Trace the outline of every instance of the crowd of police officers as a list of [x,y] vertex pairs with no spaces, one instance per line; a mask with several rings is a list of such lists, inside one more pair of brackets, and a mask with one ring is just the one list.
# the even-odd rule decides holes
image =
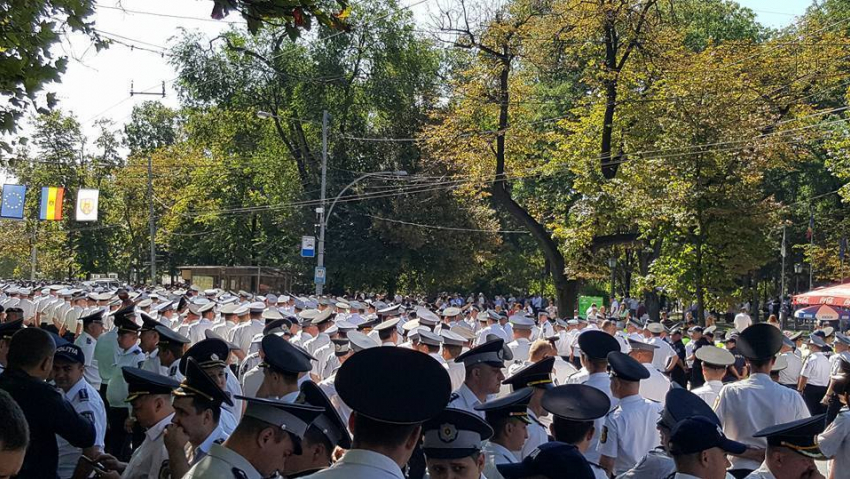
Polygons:
[[756,478],[801,479],[823,477],[815,461],[827,461],[829,479],[850,478],[850,337],[822,326],[806,337],[764,322],[723,332],[691,323],[608,321],[590,310],[585,318],[560,319],[542,310],[535,318],[518,305],[445,304],[396,298],[262,296],[211,289],[116,291],[70,285],[27,287],[6,282],[0,291],[0,478],[263,478],[267,477],[464,479],[531,478]]

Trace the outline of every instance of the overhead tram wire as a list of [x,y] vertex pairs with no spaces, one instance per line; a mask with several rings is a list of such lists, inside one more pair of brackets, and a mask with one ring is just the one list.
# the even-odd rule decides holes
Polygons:
[[400,220],[390,219],[368,214],[363,214],[362,216],[385,222],[394,223],[404,225],[432,229],[462,232],[475,232],[497,234],[530,234],[529,231],[523,230],[500,230],[478,229],[471,228],[451,227],[446,226],[422,224]]

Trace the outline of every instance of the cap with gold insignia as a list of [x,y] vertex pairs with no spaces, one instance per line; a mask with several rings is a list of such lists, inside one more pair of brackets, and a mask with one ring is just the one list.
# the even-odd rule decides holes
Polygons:
[[309,427],[318,416],[324,412],[323,408],[313,406],[305,404],[299,404],[272,399],[263,399],[236,395],[235,398],[245,401],[246,406],[243,417],[250,417],[277,427],[288,433],[293,440],[295,447],[294,453],[299,456],[302,452],[301,447],[301,440]]
[[138,368],[125,366],[121,368],[123,377],[127,384],[129,395],[124,401],[128,403],[133,401],[137,398],[146,395],[170,395],[173,389],[178,387],[179,383],[173,379],[162,375]]
[[497,367],[504,367],[505,354],[504,349],[504,339],[498,338],[486,342],[478,346],[471,349],[455,358],[455,362],[462,363],[467,367],[471,366],[475,364],[484,363]]
[[457,459],[471,456],[481,451],[486,440],[493,436],[493,428],[479,416],[464,410],[452,408],[446,408],[440,414],[424,423],[422,448],[426,458],[443,459]]
[[18,319],[18,320],[2,323],[0,323],[0,340],[5,339],[10,339],[15,333],[23,328],[23,319]]
[[673,428],[670,436],[668,450],[672,456],[692,454],[714,448],[718,448],[729,454],[740,455],[748,449],[746,445],[727,438],[720,427],[710,419],[702,416],[692,416],[681,421]]
[[187,350],[179,364],[179,371],[185,375],[186,363],[189,358],[193,358],[202,368],[216,367],[217,366],[224,367],[229,354],[229,348],[226,342],[220,339],[204,339],[195,344]]
[[259,367],[268,368],[279,373],[294,375],[311,370],[312,366],[309,359],[293,345],[288,341],[274,334],[264,336],[261,343],[261,348],[264,354],[264,359]]
[[296,403],[309,405],[322,408],[325,410],[311,422],[310,428],[314,428],[323,434],[330,443],[332,448],[338,446],[343,449],[351,449],[351,437],[345,423],[323,390],[317,385],[311,381],[305,381],[301,384],[300,393]]
[[485,403],[474,406],[475,410],[484,412],[487,422],[491,424],[502,418],[516,418],[528,424],[532,423],[528,416],[528,405],[533,394],[533,389],[529,388],[523,388],[499,398]]
[[717,367],[726,367],[735,363],[734,355],[725,349],[708,345],[710,346],[703,346],[694,353],[695,357],[706,364]]
[[752,437],[763,437],[767,439],[768,446],[779,446],[788,448],[804,456],[818,460],[826,459],[818,446],[817,437],[826,427],[826,414],[819,415],[769,427],[756,432]]
[[141,328],[136,321],[135,311],[131,305],[130,307],[117,311],[113,314],[115,327],[116,325],[118,329],[118,333],[137,333]]
[[637,382],[649,378],[650,374],[646,367],[635,359],[618,351],[613,351],[608,354],[607,358],[612,376],[624,381]]
[[549,389],[553,387],[553,381],[551,375],[555,359],[554,357],[550,357],[524,367],[508,378],[501,382],[510,386],[515,390],[532,387],[545,389]]
[[92,313],[79,319],[85,325],[93,323],[103,323],[103,310],[99,308]]
[[428,355],[407,348],[387,347],[374,347],[354,354],[345,361],[337,372],[335,385],[340,398],[357,414],[379,422],[406,425],[422,423],[436,416],[445,408],[451,394],[451,382],[447,371],[441,364]]
[[231,406],[234,404],[228,394],[218,386],[214,380],[202,369],[194,359],[188,358],[185,377],[178,388],[173,391],[174,396],[185,397],[193,397],[200,398],[209,402],[220,408],[223,402]]
[[160,322],[154,319],[146,313],[140,312],[139,314],[142,320],[142,325],[140,329],[141,332],[151,331],[155,331],[155,327],[161,324]]

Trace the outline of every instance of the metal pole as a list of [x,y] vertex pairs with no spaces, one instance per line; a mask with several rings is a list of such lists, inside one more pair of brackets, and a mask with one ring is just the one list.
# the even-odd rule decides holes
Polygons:
[[779,303],[780,320],[781,326],[784,330],[786,326],[786,314],[784,306],[784,298],[786,294],[786,279],[785,275],[786,269],[786,257],[787,253],[786,248],[786,227],[783,225],[783,232],[781,250],[781,285]]
[[[326,223],[325,219],[326,185],[327,161],[328,122],[329,118],[328,111],[324,110],[322,120],[322,161],[321,184],[319,216],[320,224],[320,234],[319,232],[317,263],[318,268],[324,268],[324,263],[325,231]],[[315,291],[317,296],[322,294],[323,290],[323,284],[317,283]]]
[[149,220],[150,242],[150,261],[151,283],[154,287],[157,283],[156,262],[155,233],[156,233],[155,229],[154,206],[153,199],[152,176],[152,157],[149,156],[148,161],[148,182],[147,187],[149,199]]
[[[813,288],[813,278],[814,258],[810,257],[809,280],[809,290],[810,292]],[[810,251],[813,252],[814,235],[812,234],[810,242]]]

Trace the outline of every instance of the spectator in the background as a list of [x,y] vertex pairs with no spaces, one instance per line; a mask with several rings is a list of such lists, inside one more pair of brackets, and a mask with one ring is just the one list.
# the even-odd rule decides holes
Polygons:
[[748,306],[743,306],[740,310],[739,314],[736,315],[733,322],[734,322],[735,328],[740,333],[744,331],[748,327],[752,325],[752,320],[748,313]]
[[771,314],[766,322],[779,329],[781,329],[781,326],[775,314]]

